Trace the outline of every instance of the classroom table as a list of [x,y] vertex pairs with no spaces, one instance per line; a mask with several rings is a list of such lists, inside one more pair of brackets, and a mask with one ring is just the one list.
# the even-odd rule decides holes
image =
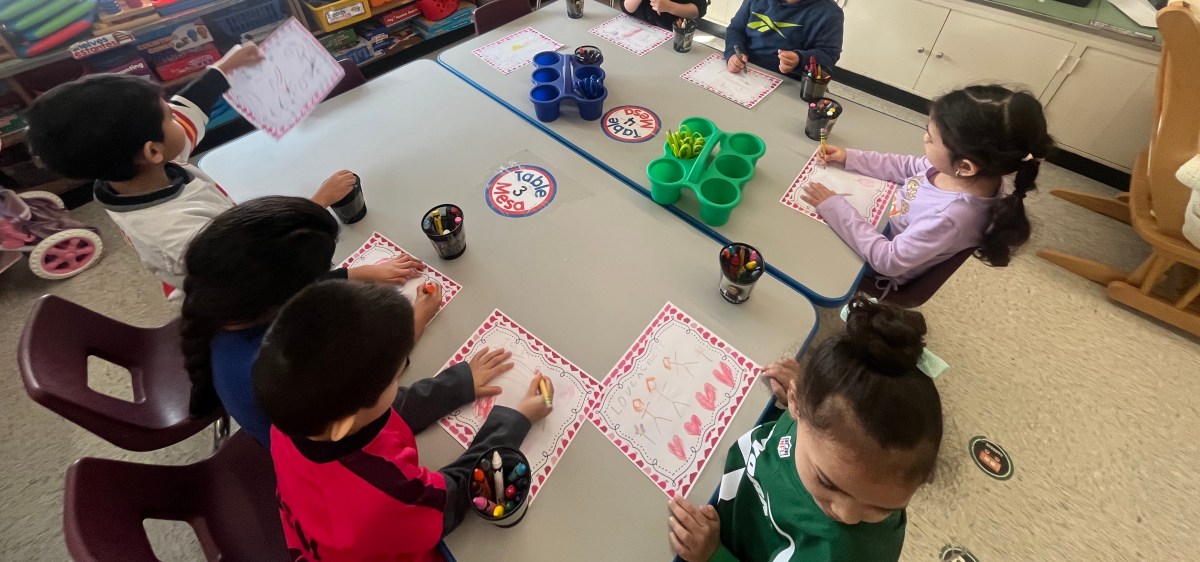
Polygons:
[[[695,115],[711,119],[722,131],[746,131],[762,137],[768,149],[744,189],[742,201],[725,225],[711,228],[698,221],[696,198],[686,189],[673,212],[721,242],[737,241],[752,244],[764,253],[771,273],[812,298],[818,305],[832,306],[850,298],[863,270],[863,261],[825,225],[781,204],[780,200],[818,145],[803,134],[807,105],[799,96],[799,82],[788,79],[751,110],[704,90],[678,76],[716,51],[697,42],[689,53],[676,53],[670,40],[641,57],[588,31],[621,13],[603,4],[588,1],[582,19],[570,20],[560,6],[552,5],[440,53],[439,62],[524,118],[648,196],[650,187],[645,170],[649,161],[661,156],[667,128],[677,129],[683,118]],[[549,124],[537,121],[529,98],[531,65],[505,75],[490,66],[471,51],[529,26],[566,46],[560,52],[569,53],[581,45],[596,45],[602,50],[607,92],[604,110],[630,104],[649,108],[662,120],[662,130],[652,140],[638,144],[613,141],[601,129],[601,121],[582,121],[571,102],[564,102],[562,116]],[[922,128],[835,96],[845,109],[828,138],[830,143],[871,150],[922,154]]]
[[[465,287],[436,317],[417,346],[403,381],[432,375],[497,307],[598,381],[603,378],[668,300],[754,360],[763,365],[805,346],[817,326],[814,306],[800,294],[770,276],[762,277],[745,305],[728,304],[717,292],[719,244],[656,208],[654,203],[631,190],[430,61],[416,61],[320,105],[310,117],[278,142],[258,131],[207,153],[200,164],[237,202],[269,194],[308,195],[331,173],[344,167],[360,175],[369,211],[363,221],[343,228],[336,252],[340,262],[377,230]],[[586,421],[518,527],[505,531],[471,515],[446,541],[459,560],[668,560],[666,496],[595,428]],[[484,186],[500,166],[511,161],[544,166],[557,178],[559,193],[545,209],[525,218],[507,218],[492,211],[484,199]],[[439,259],[417,224],[427,209],[449,201],[464,209],[467,251],[453,262]],[[770,393],[757,382],[689,495],[694,501],[705,502],[717,485],[727,448],[752,425]],[[443,428],[433,426],[417,437],[424,465],[436,468],[450,462],[464,450]]]

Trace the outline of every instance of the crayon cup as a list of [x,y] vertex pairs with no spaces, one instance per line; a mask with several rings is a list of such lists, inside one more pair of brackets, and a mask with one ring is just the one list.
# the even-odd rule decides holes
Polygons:
[[584,9],[584,0],[566,0],[567,12],[569,18],[574,19],[582,18]]
[[514,497],[505,501],[505,508],[501,516],[495,516],[492,511],[486,512],[476,507],[475,497],[468,498],[468,509],[481,518],[499,527],[506,528],[515,526],[522,521],[529,504],[529,497],[532,481],[527,472],[521,477],[512,474],[512,469],[521,464],[529,466],[527,458],[518,450],[506,447],[496,447],[483,453],[475,463],[476,468],[480,466],[480,461],[491,459],[494,453],[499,453],[503,462],[503,478],[506,487],[511,486],[515,492]]
[[766,263],[761,253],[751,246],[741,243],[732,243],[722,248],[718,254],[721,273],[719,291],[722,297],[730,303],[739,304],[746,302],[750,297],[752,289],[765,270]]
[[827,70],[821,67],[821,78],[816,78],[813,73],[807,71],[803,73],[801,81],[801,96],[804,101],[811,102],[824,97],[828,85],[832,77]]
[[677,19],[673,25],[674,38],[673,47],[676,52],[685,53],[691,50],[696,25],[694,21],[689,19]]
[[818,142],[821,137],[820,129],[825,128],[827,135],[831,133],[836,121],[842,115],[842,107],[838,102],[825,98],[819,98],[810,103],[805,130],[806,137]]
[[347,225],[355,223],[365,217],[367,210],[364,196],[361,187],[361,179],[355,174],[355,183],[351,192],[340,200],[332,204],[331,208],[335,214],[342,223]]
[[422,229],[442,259],[451,260],[456,259],[464,253],[466,248],[465,235],[465,220],[462,210],[454,204],[444,204],[433,207],[422,216]]

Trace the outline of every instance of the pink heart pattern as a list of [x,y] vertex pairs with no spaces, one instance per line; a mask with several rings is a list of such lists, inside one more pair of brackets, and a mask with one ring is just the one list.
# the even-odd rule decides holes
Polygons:
[[686,454],[683,447],[682,439],[678,435],[674,435],[668,446],[668,450],[677,458],[681,461],[686,461]]
[[710,411],[715,410],[715,404],[716,396],[715,387],[710,383],[705,383],[703,394],[699,392],[695,393],[695,397],[699,405],[703,408]]
[[685,431],[690,435],[699,436],[701,427],[701,421],[699,417],[695,415],[692,415],[689,421],[684,424]]
[[713,375],[718,381],[733,389],[735,385],[732,371],[728,364],[722,361],[719,365],[719,368],[713,371]]

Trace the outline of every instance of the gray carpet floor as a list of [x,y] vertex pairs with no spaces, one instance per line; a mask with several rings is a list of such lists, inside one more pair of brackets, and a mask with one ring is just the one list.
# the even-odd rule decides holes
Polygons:
[[[1047,195],[1049,188],[1068,187],[1112,195],[1114,190],[1047,164],[1040,180],[1042,192],[1027,201],[1035,226],[1035,237],[1009,268],[995,269],[970,260],[923,309],[931,328],[930,347],[953,367],[938,379],[948,423],[938,480],[919,493],[911,507],[904,561],[935,560],[943,545],[963,545],[984,562],[1044,560],[1191,560],[1200,546],[1200,490],[1195,461],[1199,456],[1200,341],[1106,300],[1100,288],[1036,258],[1035,249],[1052,247],[1128,269],[1138,264],[1148,249],[1126,226]],[[100,228],[107,247],[102,263],[86,274],[59,283],[39,280],[20,264],[0,276],[0,549],[0,561],[67,560],[62,531],[63,472],[77,457],[92,456],[171,464],[198,461],[210,451],[211,435],[206,432],[167,450],[144,454],[123,452],[31,402],[23,391],[14,356],[23,322],[38,296],[51,292],[135,325],[160,325],[173,315],[155,281],[144,271],[111,222],[94,203],[76,210],[76,217]],[[973,465],[967,450],[969,438],[984,434],[1003,446],[1015,462],[1015,476],[1006,482],[991,479]],[[150,522],[147,526],[157,553],[165,560],[201,559],[199,547],[185,525]],[[128,383],[115,371],[96,364],[92,387],[128,397]],[[912,120],[919,117],[849,89],[835,92]],[[821,338],[837,327],[836,311],[824,310]],[[603,560],[585,553],[578,560]]]

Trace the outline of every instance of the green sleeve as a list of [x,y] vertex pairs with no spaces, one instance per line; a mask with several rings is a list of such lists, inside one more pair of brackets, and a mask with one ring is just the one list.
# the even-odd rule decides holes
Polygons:
[[736,556],[722,544],[719,544],[717,549],[709,560],[709,562],[739,562]]

